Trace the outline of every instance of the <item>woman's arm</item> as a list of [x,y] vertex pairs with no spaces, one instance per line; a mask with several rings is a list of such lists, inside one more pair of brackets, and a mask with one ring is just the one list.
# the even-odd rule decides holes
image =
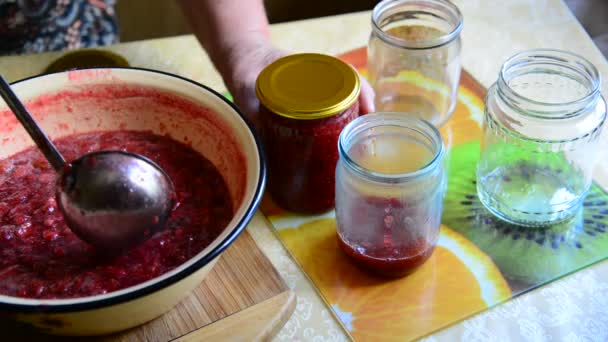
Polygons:
[[269,47],[269,37],[268,22],[262,0],[178,0],[184,13],[189,20],[196,36],[206,50],[217,69],[224,77],[234,72],[234,68],[239,61],[241,56],[249,54],[253,49],[257,49],[263,46]]
[[[269,64],[288,53],[274,47],[270,42],[268,21],[266,15],[263,0],[178,0],[184,13],[190,22],[195,34],[209,55],[216,68],[220,73],[228,89],[232,94],[237,105],[245,111],[255,123],[259,104],[255,92],[255,82],[259,73]],[[373,111],[373,92],[367,83],[363,82],[361,105],[363,112]]]
[[259,104],[255,92],[255,82],[259,73],[266,66],[287,53],[273,47],[269,38],[268,22],[262,0],[178,0],[184,13],[189,20],[196,36],[207,52],[216,68],[220,73],[228,89],[232,94],[237,105],[244,110],[255,123]]

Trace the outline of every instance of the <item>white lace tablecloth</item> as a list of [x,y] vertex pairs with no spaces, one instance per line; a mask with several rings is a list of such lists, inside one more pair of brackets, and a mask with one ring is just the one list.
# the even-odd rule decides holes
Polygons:
[[[608,262],[603,262],[512,300],[427,337],[425,341],[608,341]],[[465,68],[484,85],[488,86],[495,81],[502,62],[508,57],[522,50],[534,48],[557,48],[575,52],[584,56],[597,66],[603,76],[608,76],[608,64],[580,25],[561,0],[454,0],[464,14],[465,27],[463,31],[463,63]],[[289,285],[299,295],[295,313],[275,339],[281,341],[342,341],[348,338],[305,276],[296,266],[268,226],[249,230],[260,246],[269,257]],[[283,48],[298,52],[310,51],[337,54],[366,45],[370,29],[370,12],[276,25],[272,27],[273,41]],[[224,85],[193,36],[178,37],[122,44],[109,48],[126,56],[133,66],[158,69],[185,76],[223,91]],[[0,58],[0,72],[11,81],[41,72],[58,54],[52,53],[34,56]],[[608,185],[608,159],[604,154],[596,171],[596,180],[604,186]],[[604,82],[603,89],[604,96],[608,95],[608,82]],[[605,133],[602,140],[608,146]]]

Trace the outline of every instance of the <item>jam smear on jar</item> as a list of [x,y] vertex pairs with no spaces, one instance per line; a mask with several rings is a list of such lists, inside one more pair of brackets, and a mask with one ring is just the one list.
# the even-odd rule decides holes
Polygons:
[[227,225],[233,216],[232,202],[226,185],[221,175],[211,162],[190,147],[169,138],[145,132],[123,131],[78,134],[55,140],[55,144],[68,161],[87,153],[100,150],[123,150],[144,155],[154,161],[165,170],[174,183],[178,204],[172,213],[164,229],[140,244],[130,247],[120,255],[108,256],[78,238],[66,225],[55,199],[55,185],[56,173],[37,149],[30,148],[0,161],[0,294],[19,297],[53,299],[71,298],[103,294],[138,284],[168,272],[193,257],[211,243]]
[[[380,275],[390,277],[400,277],[411,273],[425,262],[431,255],[435,246],[432,235],[425,233],[432,230],[420,227],[428,222],[418,214],[419,210],[409,207],[395,198],[362,197],[357,200],[356,208],[359,210],[352,212],[353,218],[346,223],[350,227],[339,227],[338,242],[341,248],[357,266]],[[345,222],[338,222],[339,226]]]

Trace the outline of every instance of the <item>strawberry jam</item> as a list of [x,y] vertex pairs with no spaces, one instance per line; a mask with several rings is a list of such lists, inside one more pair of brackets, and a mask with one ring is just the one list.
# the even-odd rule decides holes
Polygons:
[[79,134],[56,140],[55,144],[69,161],[87,153],[99,150],[121,150],[142,154],[159,164],[172,179],[177,193],[177,204],[164,229],[138,245],[133,246],[119,255],[108,256],[76,237],[66,225],[55,201],[55,172],[37,149],[30,148],[0,161],[0,294],[31,298],[73,298],[107,293],[138,284],[163,274],[178,266],[200,252],[216,238],[232,218],[233,210],[228,190],[222,177],[212,163],[191,148],[172,139],[144,132],[120,131]]
[[[384,276],[397,277],[409,274],[425,262],[433,252],[436,238],[435,229],[423,226],[432,224],[424,216],[419,209],[411,208],[395,198],[361,197],[353,200],[354,208],[351,219],[339,221],[339,232],[338,243],[345,253],[359,266],[367,270]],[[342,226],[349,223],[350,227]]]
[[435,247],[430,245],[422,239],[412,242],[406,245],[385,247],[387,246],[375,247],[373,246],[366,248],[360,246],[356,247],[348,244],[339,237],[338,241],[341,248],[356,264],[365,269],[384,276],[397,277],[407,275],[423,264],[431,255]]
[[263,108],[261,112],[264,116],[265,122],[263,138],[268,158],[268,169],[269,175],[268,188],[274,201],[284,209],[300,213],[310,214],[326,212],[335,206],[335,170],[338,159],[337,143],[340,133],[345,126],[359,115],[359,105],[356,101],[353,106],[344,112],[328,118],[313,120],[295,120],[276,115]]

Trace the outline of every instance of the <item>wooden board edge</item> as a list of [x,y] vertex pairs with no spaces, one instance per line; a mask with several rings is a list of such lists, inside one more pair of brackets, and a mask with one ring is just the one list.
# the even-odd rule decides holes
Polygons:
[[175,342],[188,342],[209,340],[210,341],[232,340],[245,341],[267,341],[276,335],[289,319],[295,310],[296,304],[296,296],[293,291],[288,290],[255,305],[240,311],[173,340]]

